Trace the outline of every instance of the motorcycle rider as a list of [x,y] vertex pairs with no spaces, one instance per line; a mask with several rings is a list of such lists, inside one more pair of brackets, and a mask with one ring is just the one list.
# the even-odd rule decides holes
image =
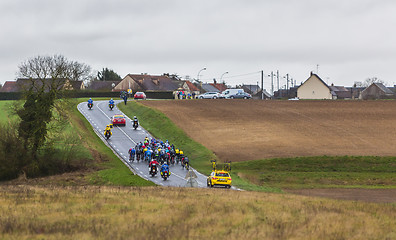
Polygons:
[[108,124],[105,129],[104,135],[106,136],[106,133],[109,132],[110,136],[112,135],[111,128],[110,124],[109,126]]
[[171,174],[169,170],[169,167],[167,163],[164,163],[161,167],[161,177],[166,170],[168,172],[168,176],[172,175]]
[[149,167],[149,171],[151,174],[151,168],[154,163],[157,167],[159,164],[154,158],[151,162],[150,160]]
[[109,106],[112,105],[114,106],[114,100],[111,98],[109,102]]
[[135,126],[136,123],[138,127],[139,123],[138,120],[136,116],[134,116],[132,122],[133,122],[133,126]]
[[90,97],[89,99],[88,101],[88,105],[91,104],[92,104],[93,107],[93,101]]

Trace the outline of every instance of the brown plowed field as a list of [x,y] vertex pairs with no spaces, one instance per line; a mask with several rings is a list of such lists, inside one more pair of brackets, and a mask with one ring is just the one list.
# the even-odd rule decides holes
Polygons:
[[[141,102],[145,105],[156,108],[163,112],[191,137],[213,151],[222,160],[240,161],[279,157],[312,156],[324,155],[335,156],[349,155],[362,156],[396,156],[396,101],[274,101],[246,100],[184,100],[180,101],[149,101]],[[301,190],[286,190],[287,192],[304,195],[325,197],[348,200],[356,200],[374,202],[394,202],[396,197],[396,189],[303,189]]]
[[326,155],[333,156],[337,155],[380,156],[396,156],[396,101],[271,101],[249,100],[182,100],[180,101],[143,101],[144,105],[156,108],[163,112],[192,138],[210,149],[222,160],[240,161],[279,157],[311,156]]

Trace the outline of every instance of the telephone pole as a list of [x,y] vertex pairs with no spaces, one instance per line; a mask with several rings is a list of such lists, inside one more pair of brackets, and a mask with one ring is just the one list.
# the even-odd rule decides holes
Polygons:
[[278,90],[278,94],[281,99],[281,96],[282,98],[281,93],[279,86],[280,84],[279,75],[279,70],[277,70],[277,76]]
[[261,81],[262,91],[261,98],[263,101],[264,97],[264,91],[263,93],[264,89],[264,84],[263,86],[264,80],[263,82],[264,75],[262,74],[264,74],[262,69],[261,74]]
[[289,98],[289,74],[286,74],[286,78],[287,82],[286,86],[287,90],[287,98]]
[[270,74],[271,78],[271,91],[273,97],[274,94],[274,88],[273,77],[274,75],[272,70],[271,72],[271,76]]

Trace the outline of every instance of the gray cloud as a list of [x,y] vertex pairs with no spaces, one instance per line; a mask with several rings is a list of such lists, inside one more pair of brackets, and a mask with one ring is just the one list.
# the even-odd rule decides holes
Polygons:
[[330,0],[230,1],[223,0],[185,1],[179,0],[159,1],[93,1],[57,1],[43,0],[37,1],[7,0],[0,3],[1,14],[0,19],[0,82],[14,78],[17,65],[24,60],[35,55],[60,53],[71,59],[86,63],[97,69],[104,67],[112,68],[122,76],[127,74],[144,72],[155,73],[171,72],[196,77],[197,72],[204,66],[209,70],[203,72],[204,79],[210,80],[218,77],[226,71],[231,72],[223,78],[233,84],[248,81],[255,83],[259,77],[231,78],[231,76],[263,70],[267,73],[278,69],[284,74],[288,73],[301,82],[307,78],[311,70],[315,70],[317,64],[324,79],[329,79],[340,85],[352,85],[354,81],[362,81],[368,77],[377,76],[391,84],[395,81],[393,77],[393,67],[396,63],[396,34],[391,31],[396,24],[396,5],[393,1],[353,0],[348,1]]

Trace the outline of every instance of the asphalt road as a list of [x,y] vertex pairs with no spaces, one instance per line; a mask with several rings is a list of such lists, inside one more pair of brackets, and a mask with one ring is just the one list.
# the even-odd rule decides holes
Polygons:
[[[140,176],[155,183],[156,184],[164,186],[173,186],[182,187],[186,186],[187,182],[185,178],[188,172],[188,171],[182,168],[180,164],[170,165],[171,176],[166,181],[158,174],[153,177],[149,174],[148,164],[145,162],[137,162],[129,163],[129,157],[128,150],[136,145],[136,143],[143,142],[147,135],[150,139],[152,136],[147,131],[140,126],[135,130],[133,129],[131,120],[127,116],[126,127],[121,127],[115,126],[112,130],[112,135],[109,140],[105,140],[103,133],[106,125],[111,123],[110,118],[114,115],[119,114],[123,114],[116,105],[111,111],[108,106],[108,101],[95,101],[92,109],[90,111],[86,102],[78,104],[77,108],[88,120],[98,135],[110,147],[131,170]],[[207,187],[206,182],[206,176],[190,168],[198,178],[194,179],[198,182],[198,187]],[[117,103],[123,104],[121,100],[115,100],[117,106]]]

